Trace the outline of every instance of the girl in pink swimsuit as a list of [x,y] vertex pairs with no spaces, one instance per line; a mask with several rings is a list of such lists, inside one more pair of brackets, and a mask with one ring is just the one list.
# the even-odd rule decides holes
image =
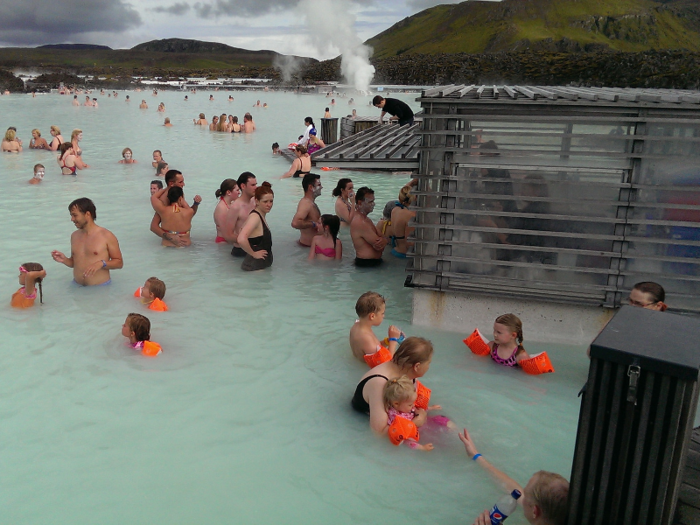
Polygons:
[[517,366],[518,362],[530,358],[523,346],[523,338],[522,323],[520,319],[513,314],[505,314],[498,317],[494,323],[494,340],[488,343],[491,349],[490,356],[495,362],[504,366],[513,367]]
[[323,228],[323,233],[313,237],[309,253],[308,260],[312,260],[316,259],[323,260],[342,260],[342,243],[337,237],[340,227],[340,220],[338,216],[329,214],[325,214],[321,216],[321,221]]

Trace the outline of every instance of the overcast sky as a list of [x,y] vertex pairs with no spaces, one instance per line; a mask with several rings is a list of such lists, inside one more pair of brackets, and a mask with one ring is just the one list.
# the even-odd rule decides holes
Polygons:
[[[116,48],[128,48],[150,40],[175,37],[220,42],[236,47],[254,50],[269,49],[285,54],[293,54],[321,59],[337,56],[338,49],[312,44],[312,39],[307,28],[306,17],[314,17],[313,10],[303,10],[298,6],[299,0],[175,0],[110,0],[0,0],[0,46],[32,47],[52,43],[78,43],[101,44]],[[338,17],[354,19],[354,27],[362,42],[406,17],[433,5],[458,2],[431,0],[314,0],[338,5],[334,10]],[[332,27],[333,21],[328,19],[328,27]]]

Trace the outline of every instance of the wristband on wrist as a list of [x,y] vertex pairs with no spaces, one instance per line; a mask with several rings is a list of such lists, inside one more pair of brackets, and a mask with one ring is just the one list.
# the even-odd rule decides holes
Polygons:
[[476,461],[479,457],[483,457],[482,454],[478,453],[476,454],[472,457],[473,462],[474,461]]
[[107,267],[107,264],[105,260],[100,261],[102,262],[102,267],[103,269]]
[[200,203],[201,202],[194,201],[192,205],[191,206],[191,207],[195,207],[199,205]]
[[390,342],[394,341],[392,342],[397,342],[397,343],[399,342],[398,338],[390,337],[389,340]]

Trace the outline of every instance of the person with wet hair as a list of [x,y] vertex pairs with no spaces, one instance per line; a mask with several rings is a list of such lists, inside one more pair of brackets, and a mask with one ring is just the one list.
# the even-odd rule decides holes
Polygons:
[[350,227],[351,238],[356,252],[355,265],[359,267],[372,267],[379,266],[382,262],[382,253],[389,240],[381,236],[368,216],[374,210],[375,200],[374,192],[371,188],[363,187],[357,191],[355,198],[356,204],[356,212],[351,222]]
[[[374,367],[365,373],[358,384],[351,401],[352,408],[361,413],[368,414],[370,427],[376,434],[385,434],[387,430],[388,415],[384,407],[383,390],[387,380],[398,378],[405,375],[411,380],[423,377],[429,370],[434,350],[431,342],[421,337],[408,337],[403,341],[394,354],[391,360]],[[416,416],[413,421],[418,428],[426,421],[427,413],[425,409],[416,408]]]
[[304,195],[298,204],[296,212],[291,223],[292,228],[300,230],[300,237],[297,244],[306,247],[310,247],[314,236],[323,232],[321,221],[321,213],[319,208],[315,202],[316,198],[321,195],[322,187],[320,175],[309,173],[302,178],[302,187],[304,191]]

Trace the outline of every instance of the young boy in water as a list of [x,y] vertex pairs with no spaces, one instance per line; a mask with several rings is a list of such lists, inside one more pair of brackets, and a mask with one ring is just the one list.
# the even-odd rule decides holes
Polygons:
[[152,310],[157,311],[168,311],[167,305],[163,301],[166,290],[165,283],[156,277],[150,277],[145,282],[143,286],[137,290],[134,294],[135,297],[139,297],[142,303]]
[[355,310],[359,318],[351,328],[349,336],[349,341],[353,355],[358,359],[364,361],[372,368],[377,365],[390,360],[398,347],[401,330],[392,324],[388,330],[388,346],[383,346],[374,333],[372,328],[378,326],[383,322],[386,308],[385,300],[379,293],[369,291],[361,295],[356,304]]
[[45,173],[45,167],[41,164],[36,164],[34,167],[34,173],[33,178],[29,180],[29,184],[37,184],[41,183],[44,177]]

